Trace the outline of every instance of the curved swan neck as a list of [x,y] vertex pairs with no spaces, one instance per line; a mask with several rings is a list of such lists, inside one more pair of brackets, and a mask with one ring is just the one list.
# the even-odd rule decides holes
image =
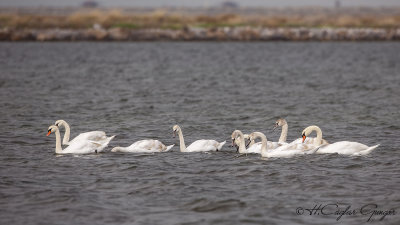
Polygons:
[[64,121],[60,124],[64,126],[65,130],[65,132],[63,140],[63,144],[67,144],[69,142],[70,136],[70,128],[69,124],[65,121]]
[[279,142],[286,142],[287,138],[288,129],[288,125],[287,123],[283,125],[282,128],[281,134],[279,140]]
[[311,130],[310,134],[313,131],[315,131],[317,135],[316,140],[317,144],[322,144],[322,131],[318,126],[312,125],[314,126],[310,126],[309,129]]
[[267,139],[265,135],[263,133],[259,132],[254,132],[255,137],[257,138],[261,138],[261,153],[262,155],[266,154],[267,150]]
[[60,133],[59,129],[56,129],[55,133],[56,137],[56,147],[55,151],[57,154],[61,154],[62,153],[61,140]]
[[186,152],[186,148],[183,135],[181,129],[179,129],[178,132],[179,139],[180,141],[180,151],[182,152]]
[[246,149],[245,145],[244,136],[242,132],[238,130],[236,132],[237,136],[235,137],[239,136],[240,141],[239,146],[239,153],[246,153]]

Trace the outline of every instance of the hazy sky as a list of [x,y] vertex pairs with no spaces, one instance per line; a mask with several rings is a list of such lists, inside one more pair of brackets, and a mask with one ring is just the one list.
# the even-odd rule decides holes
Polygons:
[[[198,6],[202,7],[207,6],[213,6],[217,5],[227,0],[96,0],[102,6],[108,7],[129,6],[151,7],[170,6],[182,6],[189,7]],[[336,0],[235,0],[231,0],[242,6],[258,6],[275,7],[298,6],[333,6],[335,1]],[[0,6],[72,6],[78,6],[85,0],[0,0]],[[400,6],[400,0],[341,0],[341,6]]]

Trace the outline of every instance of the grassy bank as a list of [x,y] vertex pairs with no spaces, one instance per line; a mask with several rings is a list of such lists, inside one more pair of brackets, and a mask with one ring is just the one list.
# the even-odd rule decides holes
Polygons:
[[309,28],[380,28],[391,29],[400,27],[400,10],[396,9],[343,9],[341,10],[312,8],[309,10],[299,10],[291,9],[279,11],[270,9],[263,10],[255,10],[253,14],[251,10],[247,10],[228,11],[224,10],[208,12],[209,11],[195,11],[192,13],[187,11],[173,10],[148,10],[144,12],[114,9],[100,9],[90,10],[76,9],[57,14],[44,11],[1,10],[0,15],[0,28],[15,29],[52,29],[56,28],[65,29],[84,29],[91,28],[95,25],[107,29],[113,28],[132,29],[145,29],[152,28],[178,30],[187,27],[212,28],[229,27],[262,27],[275,28],[279,27],[288,28],[304,27]]

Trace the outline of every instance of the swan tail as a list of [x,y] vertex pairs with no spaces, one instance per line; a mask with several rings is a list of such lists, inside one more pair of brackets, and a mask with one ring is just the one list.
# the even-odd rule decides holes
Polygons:
[[114,137],[115,139],[116,135],[112,135],[114,136],[109,137],[107,141],[107,145]]
[[111,152],[119,152],[121,148],[122,147],[116,147],[112,148]]
[[174,144],[172,145],[167,146],[166,150],[164,152],[170,151],[175,145]]
[[226,141],[219,143],[217,149],[217,150],[221,150],[224,144],[225,146],[226,142]]
[[354,154],[355,155],[366,155],[368,154],[377,148],[380,144],[376,144],[378,145],[372,146],[370,147],[365,150],[359,152]]

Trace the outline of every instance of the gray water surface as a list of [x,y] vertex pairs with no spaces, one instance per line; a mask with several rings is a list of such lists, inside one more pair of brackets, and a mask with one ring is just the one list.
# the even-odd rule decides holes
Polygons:
[[[369,215],[345,215],[337,221],[337,215],[297,215],[299,208],[308,209],[316,205],[339,204],[342,210],[348,205],[357,210],[367,204],[377,204],[380,210],[396,209],[396,215],[389,215],[380,222],[381,215],[372,217],[373,224],[400,224],[400,165],[399,161],[400,129],[400,43],[157,43],[0,43],[0,102],[1,106],[0,125],[0,224],[274,224],[361,224],[368,220]],[[177,139],[172,138],[172,125],[181,125],[187,144],[198,139],[230,140],[230,135],[235,128],[247,133],[254,131],[264,132],[269,140],[278,140],[280,131],[271,132],[275,119],[285,117],[289,124],[289,140],[299,138],[303,129],[310,125],[318,125],[323,130],[323,137],[331,143],[344,140],[360,142],[369,145],[381,144],[377,150],[365,157],[349,157],[337,155],[310,155],[284,159],[262,159],[257,155],[239,155],[227,143],[222,151],[210,153],[180,153]],[[78,156],[71,155],[55,156],[55,136],[46,137],[47,127],[59,119],[64,119],[70,123],[72,138],[84,131],[101,130],[116,137],[103,154]],[[122,154],[109,152],[113,146],[125,146],[145,138],[159,139],[166,144],[176,144],[172,152],[156,154]]]

